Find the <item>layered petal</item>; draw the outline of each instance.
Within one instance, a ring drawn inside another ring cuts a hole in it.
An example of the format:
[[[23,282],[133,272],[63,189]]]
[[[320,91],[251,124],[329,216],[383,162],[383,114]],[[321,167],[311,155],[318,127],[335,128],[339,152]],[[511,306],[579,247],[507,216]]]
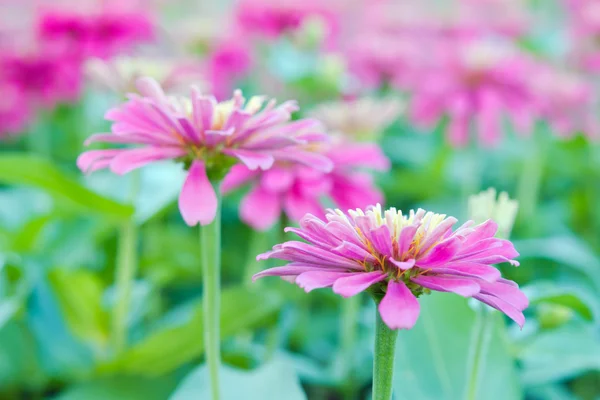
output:
[[[200,161],[194,161],[191,166],[179,197],[179,208],[182,216],[187,225],[192,226],[197,224],[206,225],[210,224],[214,219],[217,211],[218,203],[217,197],[214,189],[206,174],[205,164]]]

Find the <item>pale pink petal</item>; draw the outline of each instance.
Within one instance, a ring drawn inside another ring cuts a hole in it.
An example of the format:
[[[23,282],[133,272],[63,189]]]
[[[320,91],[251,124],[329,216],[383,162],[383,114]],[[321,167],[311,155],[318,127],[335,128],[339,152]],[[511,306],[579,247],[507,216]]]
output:
[[[471,279],[442,276],[429,276],[423,275],[421,276],[411,278],[412,281],[422,286],[433,290],[445,292],[452,292],[465,297],[470,297],[479,292],[481,287],[475,281]]]
[[[112,160],[110,167],[111,171],[117,174],[124,174],[150,163],[161,160],[181,157],[187,155],[185,149],[172,147],[157,148],[155,147],[146,147],[142,148],[130,149],[123,151]]]
[[[226,149],[222,151],[224,153],[237,158],[243,163],[251,170],[255,170],[259,168],[264,170],[269,169],[273,165],[274,159],[271,154],[266,154],[247,150],[233,149]]]
[[[87,173],[92,172],[99,169],[107,167],[114,157],[122,153],[125,149],[108,149],[106,150],[93,150],[87,151],[81,154],[77,159],[76,163],[78,167],[82,172]]]
[[[256,230],[263,231],[267,230],[273,226],[279,219],[281,212],[280,200],[278,195],[265,191],[261,186],[257,186],[248,193],[242,200],[240,206],[240,216],[242,220]]]
[[[514,321],[522,328],[525,322],[525,318],[522,312],[507,302],[501,299],[494,296],[480,293],[472,297],[502,312]]]
[[[192,164],[182,188],[179,198],[179,208],[182,216],[187,225],[193,226],[199,223],[202,225],[207,225],[213,222],[217,211],[218,203],[217,197],[214,189],[206,174],[204,162],[196,160]]]
[[[340,272],[320,271],[309,271],[301,274],[297,277],[295,282],[302,288],[307,292],[309,292],[315,289],[320,288],[329,287],[333,285],[335,281],[341,278],[349,276],[355,275],[355,273]]]
[[[390,329],[411,329],[417,321],[420,311],[420,305],[417,299],[403,282],[399,281],[389,281],[386,294],[379,304],[378,309],[382,319]]]
[[[260,172],[255,170],[248,169],[245,165],[241,164],[235,164],[227,174],[223,180],[221,184],[221,189],[223,193],[227,193],[247,183],[255,178],[259,176]]]
[[[405,261],[398,261],[393,258],[388,258],[389,261],[394,265],[401,270],[406,270],[412,268],[415,264],[416,260],[414,259],[409,259]]]
[[[353,275],[337,279],[333,285],[333,292],[344,297],[350,297],[364,291],[372,285],[385,279],[386,279],[387,275],[380,271],[374,271],[372,272],[364,272],[353,274]]]

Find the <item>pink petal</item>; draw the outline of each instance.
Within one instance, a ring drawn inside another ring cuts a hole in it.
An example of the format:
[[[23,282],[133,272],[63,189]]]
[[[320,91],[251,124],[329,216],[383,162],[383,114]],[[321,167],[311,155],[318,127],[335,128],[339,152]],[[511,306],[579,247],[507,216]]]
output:
[[[76,162],[78,167],[82,172],[87,173],[92,172],[99,169],[107,167],[107,163],[111,162],[113,158],[121,153],[127,150],[121,149],[109,149],[105,150],[93,150],[87,151],[83,153],[78,157]]]
[[[408,250],[411,244],[418,229],[419,225],[410,225],[412,226],[407,226],[402,229],[399,235],[398,242],[398,255],[400,256]]]
[[[424,268],[428,268],[441,265],[448,262],[453,259],[454,255],[461,249],[461,240],[457,237],[452,237],[440,243],[434,247],[423,257],[417,260],[417,266]]]
[[[481,282],[481,293],[497,297],[510,304],[517,309],[522,310],[528,307],[529,301],[525,294],[519,290],[518,286],[514,286],[512,281],[510,285],[503,280],[492,283],[485,282]]]
[[[224,153],[237,158],[243,163],[251,170],[255,170],[259,168],[265,170],[270,168],[273,164],[274,160],[273,156],[252,151],[247,150],[235,149],[227,149],[222,152]]]
[[[501,299],[493,296],[480,293],[472,297],[502,312],[514,321],[522,328],[525,322],[525,318],[522,312],[510,304]]]
[[[393,258],[388,258],[389,261],[394,265],[401,270],[406,270],[412,268],[415,264],[416,260],[414,259],[409,259],[405,261],[398,261]]]
[[[470,297],[480,292],[480,287],[474,280],[470,279],[441,276],[423,276],[425,275],[411,278],[412,281],[422,286],[433,290],[445,292],[452,292],[465,297]]]
[[[282,211],[281,208],[279,196],[265,191],[261,186],[257,186],[248,193],[242,200],[240,206],[240,215],[242,220],[253,228],[260,231],[264,231],[272,227],[278,220]]]
[[[286,266],[284,266],[271,268],[260,272],[254,275],[252,279],[254,281],[260,278],[267,276],[296,276],[301,274],[305,272],[316,271],[323,271],[323,267],[312,265],[299,265],[296,263],[292,263]],[[347,272],[343,269],[338,269],[327,267],[327,271],[340,272]]]
[[[430,268],[432,272],[438,274],[462,276],[478,278],[490,282],[495,282],[502,276],[499,270],[492,266],[481,264],[465,262],[451,262],[441,266]]]
[[[372,272],[366,272],[356,273],[349,276],[337,279],[333,285],[333,292],[344,297],[351,297],[367,289],[372,285],[385,279],[386,279],[387,275],[380,271],[374,271]]]
[[[416,298],[403,282],[390,281],[387,288],[387,292],[378,307],[382,319],[390,329],[411,329],[417,321],[420,311],[420,304]]]
[[[333,285],[335,281],[341,278],[353,275],[356,273],[339,272],[321,271],[309,271],[301,274],[297,277],[295,282],[302,288],[307,292],[309,292],[315,289],[320,288],[329,287]]]
[[[119,155],[114,158],[110,164],[110,170],[117,174],[124,174],[141,167],[152,162],[165,159],[171,159],[184,156],[188,153],[182,148],[170,147],[159,148],[155,147],[145,147],[141,148],[129,149],[121,152]]]
[[[273,156],[278,160],[295,162],[300,163],[323,172],[330,172],[334,166],[333,162],[325,156],[317,153],[296,149],[287,149],[283,150],[277,150],[272,152]]]
[[[274,166],[274,167],[264,172],[261,177],[261,184],[267,191],[279,193],[289,190],[292,185],[294,181],[294,174],[289,168],[281,167]]]
[[[299,221],[308,213],[315,215],[323,215],[323,209],[320,204],[318,198],[311,196],[306,196],[293,189],[285,195],[284,202],[284,208],[287,215],[292,221]]]
[[[206,225],[210,224],[214,219],[217,211],[218,203],[217,197],[214,189],[206,174],[205,166],[203,162],[197,160],[192,163],[182,189],[179,199],[179,208],[182,216],[187,225],[192,226],[197,224]]]
[[[249,170],[245,165],[239,164],[235,164],[228,173],[223,180],[221,184],[221,189],[223,193],[227,193],[247,183],[254,178],[258,176],[261,172],[254,170]]]

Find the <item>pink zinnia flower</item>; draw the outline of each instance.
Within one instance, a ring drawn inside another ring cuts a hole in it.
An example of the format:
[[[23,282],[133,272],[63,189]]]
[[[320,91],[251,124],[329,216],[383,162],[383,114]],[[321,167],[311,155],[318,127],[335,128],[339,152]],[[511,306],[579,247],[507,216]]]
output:
[[[108,58],[121,52],[130,50],[136,44],[153,39],[154,31],[154,26],[150,18],[142,12],[127,12],[115,10],[105,10],[100,12],[82,13],[65,10],[51,10],[40,15],[38,23],[38,33],[40,40],[48,46],[83,57],[91,57]]]
[[[276,38],[283,34],[296,30],[310,18],[319,18],[325,23],[329,38],[337,33],[338,23],[337,13],[334,7],[334,2],[325,2],[317,0],[243,0],[238,2],[235,11],[237,23],[243,31],[253,34],[260,34],[270,38]]]
[[[213,50],[209,53],[206,66],[206,76],[212,88],[212,92],[218,100],[226,97],[232,90],[235,87],[236,81],[248,74],[253,62],[251,53],[249,50],[250,46],[246,42],[236,39],[221,39],[213,44]]]
[[[332,287],[334,292],[345,297],[353,296],[368,289],[377,298],[381,299],[378,308],[382,319],[392,329],[409,329],[414,326],[420,311],[419,296],[432,290],[455,293],[465,297],[472,297],[501,311],[522,327],[525,319],[522,312],[528,305],[528,300],[514,282],[501,278],[500,272],[490,264],[507,262],[518,265],[513,259],[518,255],[511,242],[494,238],[498,226],[491,220],[476,226],[470,221],[452,232],[452,226],[458,221],[454,218],[421,210],[405,215],[393,208],[383,212],[378,205],[367,210],[350,210],[348,216],[339,210],[328,210],[325,221],[309,214],[304,217],[299,228],[286,228],[286,232],[293,232],[308,242],[290,241],[274,246],[273,250],[258,256],[258,260],[274,258],[290,261],[289,265],[268,269],[255,275],[254,279],[266,276],[280,276],[297,284],[308,292],[317,288]]]
[[[272,169],[265,171],[253,171],[243,165],[236,165],[226,177],[223,183],[223,192],[228,192],[242,185],[250,183],[252,189],[243,199],[240,206],[240,218],[256,230],[266,230],[272,227],[279,219],[283,211],[291,221],[298,222],[306,213],[323,216],[322,200],[329,199],[338,207],[349,208],[363,207],[383,201],[383,195],[374,185],[372,177],[366,170],[387,170],[390,166],[389,161],[376,144],[340,144],[324,147],[319,151],[333,161],[334,169],[327,173],[305,165],[291,165],[286,162],[277,162]],[[308,146],[315,146],[309,142]]]
[[[22,91],[30,106],[36,107],[53,108],[57,103],[75,101],[80,93],[82,80],[80,63],[75,59],[43,49],[36,49],[21,52],[9,51],[0,56],[0,77]]]
[[[4,82],[0,81],[0,92],[2,95],[0,98],[0,138],[9,135],[19,133],[22,131],[30,120],[30,110],[26,100],[26,97],[21,89],[9,82]]]
[[[460,148],[469,142],[470,127],[472,123],[479,140],[484,146],[493,146],[502,139],[502,119],[507,116],[519,133],[528,134],[537,115],[537,98],[531,91],[529,81],[539,67],[527,56],[510,47],[488,42],[460,42],[456,49],[452,40],[444,51],[442,47],[437,61],[421,67],[417,77],[413,77],[412,84],[407,87],[413,94],[410,109],[410,115],[415,122],[427,126],[435,125],[444,115],[449,117],[447,132],[449,143]]]
[[[597,102],[592,88],[583,76],[552,68],[548,68],[531,77],[532,89],[539,98],[540,112],[555,133],[562,137],[571,137],[579,131],[591,138],[600,138],[600,128],[596,114]]]
[[[273,99],[263,108],[265,97],[253,97],[246,103],[240,91],[236,91],[232,99],[218,104],[213,96],[202,96],[197,89],[192,89],[191,98],[176,98],[166,96],[158,83],[150,78],[143,78],[138,81],[139,95],[131,94],[128,102],[108,112],[105,117],[113,122],[111,134],[95,134],[86,143],[101,142],[138,145],[142,147],[87,151],[79,156],[77,163],[81,170],[88,172],[107,167],[116,174],[123,174],[155,161],[173,159],[183,162],[189,171],[179,199],[179,208],[186,223],[191,226],[198,223],[205,225],[213,221],[217,207],[217,199],[211,181],[220,181],[232,165],[239,161],[251,170],[271,168],[276,160],[305,164],[317,169],[330,170],[332,165],[330,160],[323,156],[300,148],[309,139],[313,141],[324,140],[326,135],[314,130],[312,121],[301,120],[290,122],[291,113],[299,109],[294,101],[288,101],[276,107]]]

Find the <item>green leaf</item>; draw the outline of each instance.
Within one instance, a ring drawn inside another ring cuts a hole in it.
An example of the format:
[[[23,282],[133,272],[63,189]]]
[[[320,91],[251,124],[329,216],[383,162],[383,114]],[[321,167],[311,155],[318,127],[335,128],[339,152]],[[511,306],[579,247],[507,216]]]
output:
[[[88,189],[79,183],[76,178],[62,171],[50,161],[40,157],[21,153],[5,153],[0,155],[0,182],[8,184],[27,185],[39,188],[60,199],[67,200],[88,211],[119,217],[126,217],[133,214],[133,208],[102,196]]]
[[[163,400],[167,398],[169,393],[173,390],[174,384],[170,379],[161,378],[149,379],[120,377],[120,378],[101,379],[76,385],[70,388],[65,392],[56,398],[56,400],[106,400],[110,399],[135,400]]]
[[[514,244],[520,253],[520,259],[534,258],[547,259],[569,266],[585,274],[592,279],[598,289],[600,286],[600,261],[591,249],[580,239],[574,236],[561,236],[539,239],[530,239],[515,241]]]
[[[76,270],[54,269],[49,274],[49,280],[59,304],[64,318],[69,327],[75,335],[100,347],[106,346],[109,336],[109,315],[102,307],[102,297],[104,289],[98,277],[92,273],[84,270]]]
[[[399,332],[397,344],[394,378],[395,395],[397,399],[418,399],[422,400],[453,399],[465,398],[466,389],[470,376],[468,369],[470,349],[473,343],[473,329],[476,324],[476,312],[468,306],[466,299],[453,295],[434,293],[420,299],[421,311],[418,321],[413,329]],[[494,311],[491,316],[494,323],[487,353],[482,359],[483,366],[478,385],[478,399],[495,400],[504,400],[521,399],[522,395],[513,360],[510,354],[505,338],[504,320],[501,314]]]
[[[237,369],[222,365],[219,372],[221,400],[237,400],[241,399],[250,400],[303,400],[307,398],[300,385],[299,380],[294,370],[289,363],[275,360],[254,370],[248,371]],[[190,373],[168,400],[188,400],[207,399],[211,397],[208,369],[204,364]]]
[[[576,312],[582,317],[589,321],[597,318],[598,312],[598,302],[593,295],[582,288],[578,288],[562,287],[552,282],[536,282],[535,284],[529,285],[523,289],[530,301],[531,305],[548,303],[567,307]]]
[[[152,376],[160,375],[173,370],[184,364],[198,359],[204,353],[203,332],[202,304],[198,303],[194,306],[191,318],[183,323],[176,326],[168,326],[154,332],[140,342],[130,348],[116,359],[100,367],[102,372],[116,372]],[[237,287],[222,291],[221,308],[221,336],[226,337],[233,334],[263,326],[272,320],[282,306],[283,299],[277,292],[262,290],[258,292],[242,287]]]
[[[549,382],[571,378],[584,372],[593,370],[600,371],[600,343],[592,325],[570,324],[554,330],[541,332],[523,345],[519,357],[522,363],[522,379],[525,384],[531,386],[541,385]]]

